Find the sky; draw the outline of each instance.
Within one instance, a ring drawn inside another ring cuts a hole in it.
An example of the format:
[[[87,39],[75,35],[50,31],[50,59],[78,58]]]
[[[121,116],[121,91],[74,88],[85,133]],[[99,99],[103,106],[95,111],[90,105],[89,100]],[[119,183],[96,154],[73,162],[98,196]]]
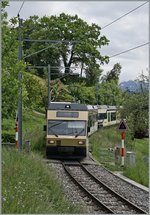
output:
[[[9,19],[17,15],[20,9],[20,18],[26,19],[30,16],[37,15],[40,17],[45,16],[58,15],[63,12],[70,15],[74,15],[76,14],[90,25],[93,23],[95,23],[101,27],[101,36],[106,36],[106,38],[110,40],[109,46],[103,46],[100,51],[102,55],[110,56],[109,64],[102,66],[103,71],[102,75],[104,75],[113,68],[114,64],[119,63],[121,64],[122,68],[120,76],[120,82],[137,79],[143,71],[143,75],[149,75],[149,44],[140,47],[131,51],[115,56],[113,56],[117,54],[144,44],[149,42],[149,2],[144,4],[147,1],[24,1],[23,7],[21,8],[23,1],[10,1],[9,5],[6,9]],[[109,24],[123,15],[125,16],[111,24]],[[134,9],[143,4],[144,5],[139,8],[135,10]],[[131,12],[129,11],[133,11],[126,16],[125,14]]]

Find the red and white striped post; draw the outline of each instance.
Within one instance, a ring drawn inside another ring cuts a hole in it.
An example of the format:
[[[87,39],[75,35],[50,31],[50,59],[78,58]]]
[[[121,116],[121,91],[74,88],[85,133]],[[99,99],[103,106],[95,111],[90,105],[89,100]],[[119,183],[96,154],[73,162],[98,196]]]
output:
[[[122,136],[121,149],[121,166],[124,166],[124,153],[125,155],[124,146],[124,139],[125,133],[126,132],[122,131]]]
[[[118,128],[119,130],[120,131],[121,131],[122,140],[121,143],[121,166],[124,166],[124,160],[125,154],[124,145],[124,141],[125,133],[127,129],[127,125],[125,121],[123,120],[121,120],[121,121]]]
[[[16,128],[16,132],[15,141],[16,147],[18,150],[18,115],[16,118],[16,126],[15,130]]]

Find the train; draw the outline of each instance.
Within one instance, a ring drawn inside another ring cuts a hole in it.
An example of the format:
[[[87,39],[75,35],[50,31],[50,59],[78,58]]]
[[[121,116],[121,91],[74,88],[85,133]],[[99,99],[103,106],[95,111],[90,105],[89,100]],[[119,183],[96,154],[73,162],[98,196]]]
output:
[[[89,150],[88,137],[97,131],[101,127],[117,124],[117,109],[115,106],[97,105],[89,105],[77,103],[63,102],[50,102],[48,107],[47,114],[46,137],[46,158],[63,158],[67,159],[76,158],[83,158],[87,156]]]
[[[98,128],[105,127],[113,125],[119,124],[120,120],[120,117],[119,110],[121,107],[122,106],[118,107],[109,105],[99,105],[97,106],[98,108]]]

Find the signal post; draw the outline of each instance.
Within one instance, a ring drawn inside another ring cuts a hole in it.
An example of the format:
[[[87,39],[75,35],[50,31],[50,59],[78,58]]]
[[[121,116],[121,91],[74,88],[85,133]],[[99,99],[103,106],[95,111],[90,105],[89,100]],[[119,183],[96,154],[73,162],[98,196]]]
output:
[[[124,166],[124,154],[125,156],[124,143],[125,132],[127,129],[127,125],[125,121],[123,120],[122,119],[119,125],[118,129],[121,133],[122,140],[121,141],[121,166]]]

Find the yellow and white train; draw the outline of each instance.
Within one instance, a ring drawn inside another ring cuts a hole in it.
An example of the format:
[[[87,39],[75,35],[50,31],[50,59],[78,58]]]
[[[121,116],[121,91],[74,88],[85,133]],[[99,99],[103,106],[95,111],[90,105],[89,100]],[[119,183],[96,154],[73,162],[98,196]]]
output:
[[[99,105],[97,106],[98,108],[98,128],[105,127],[117,124],[120,122],[120,118],[118,110],[119,109],[115,106],[103,105]]]
[[[116,120],[115,113],[116,109],[106,106],[98,106],[82,104],[78,103],[60,102],[50,102],[47,112],[46,140],[46,156],[52,158],[79,158],[86,157],[88,153],[88,136],[89,136],[98,130],[99,127],[109,125],[114,124],[113,120]],[[107,115],[108,119],[105,119]]]

